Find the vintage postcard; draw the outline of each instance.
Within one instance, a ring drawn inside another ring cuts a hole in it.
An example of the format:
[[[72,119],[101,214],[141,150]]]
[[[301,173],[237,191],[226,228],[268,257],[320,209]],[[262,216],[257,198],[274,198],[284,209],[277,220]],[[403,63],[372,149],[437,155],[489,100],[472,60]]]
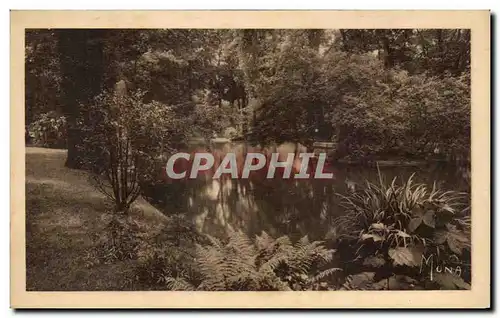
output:
[[[11,307],[17,308],[490,308],[490,11],[11,11]]]

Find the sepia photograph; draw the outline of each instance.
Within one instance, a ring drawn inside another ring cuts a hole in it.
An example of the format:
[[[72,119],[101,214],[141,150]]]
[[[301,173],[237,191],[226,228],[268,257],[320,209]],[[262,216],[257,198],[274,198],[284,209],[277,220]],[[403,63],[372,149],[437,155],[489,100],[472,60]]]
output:
[[[472,50],[473,27],[422,27],[416,23],[399,27],[272,27],[199,27],[112,27],[96,25],[72,28],[61,26],[23,27],[18,74],[24,84],[17,89],[24,104],[17,125],[24,128],[24,142],[17,150],[24,161],[21,171],[22,218],[12,224],[22,233],[18,247],[22,250],[24,292],[105,292],[120,297],[118,292],[258,292],[308,292],[311,299],[319,291],[323,300],[364,292],[394,291],[404,300],[409,291],[459,292],[457,298],[479,289],[489,298],[489,277],[473,280],[475,273],[489,274],[489,245],[484,245],[483,258],[474,260],[472,252],[480,243],[472,238],[476,230],[489,240],[489,181],[489,170],[482,174],[472,166],[489,169],[489,141],[483,145],[483,155],[476,156],[471,146],[473,136],[489,140],[489,131],[474,134],[472,98],[482,98],[483,125],[489,130],[489,94],[473,92],[474,71],[482,69],[479,79],[489,88],[489,69],[474,63],[474,54],[483,54],[483,61],[489,61],[489,52]],[[482,212],[472,202],[475,182],[487,185],[481,189]],[[489,14],[475,15],[488,27],[482,36],[489,50]],[[479,229],[475,223],[479,212],[484,221]]]

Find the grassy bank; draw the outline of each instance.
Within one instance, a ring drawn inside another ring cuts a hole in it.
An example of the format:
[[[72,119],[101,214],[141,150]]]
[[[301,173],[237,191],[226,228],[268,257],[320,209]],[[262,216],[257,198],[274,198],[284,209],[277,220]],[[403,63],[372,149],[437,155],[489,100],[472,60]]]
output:
[[[86,251],[97,243],[97,239],[103,232],[112,216],[108,213],[112,208],[106,201],[103,195],[96,191],[89,182],[87,172],[65,168],[66,151],[42,148],[28,147],[26,151],[26,242],[27,290],[121,290],[128,275],[132,275],[133,261],[119,261],[112,264],[104,264],[88,267],[85,260]],[[167,218],[144,200],[139,199],[131,211],[131,219],[137,223],[143,236],[155,235],[164,225]]]

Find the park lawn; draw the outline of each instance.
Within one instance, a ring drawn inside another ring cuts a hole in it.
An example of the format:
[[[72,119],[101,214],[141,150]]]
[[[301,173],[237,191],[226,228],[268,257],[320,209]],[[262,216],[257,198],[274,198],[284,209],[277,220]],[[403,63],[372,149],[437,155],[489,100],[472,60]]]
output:
[[[90,182],[88,172],[65,168],[66,150],[26,147],[26,290],[31,291],[110,290],[123,290],[126,281],[133,277],[134,261],[119,261],[113,264],[103,264],[90,267],[86,266],[85,255],[96,243],[96,238],[101,234],[111,217],[110,213],[112,206],[101,193],[95,190]],[[140,197],[130,212],[132,219],[137,222],[143,235],[148,236],[153,235],[165,226],[167,218]],[[129,286],[132,290],[138,286]]]

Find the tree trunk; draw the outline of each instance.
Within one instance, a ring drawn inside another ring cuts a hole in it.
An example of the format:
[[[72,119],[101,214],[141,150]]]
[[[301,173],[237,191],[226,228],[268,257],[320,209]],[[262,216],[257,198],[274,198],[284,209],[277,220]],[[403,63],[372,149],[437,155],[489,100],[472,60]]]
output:
[[[86,105],[91,102],[94,97],[99,94],[102,88],[104,79],[103,46],[103,42],[104,30],[92,29],[80,29],[76,30],[72,29],[61,29],[57,31],[61,67],[62,77],[61,88],[63,111],[68,121],[68,137],[67,142],[68,154],[65,166],[72,168],[79,169],[83,168],[85,153],[81,146],[84,137],[81,128],[78,124],[79,120],[85,117],[81,113],[81,105]]]
[[[390,68],[393,67],[392,53],[390,45],[390,42],[387,36],[384,36],[382,40],[383,44],[384,52],[385,53],[384,58],[384,65],[386,68]]]
[[[436,32],[437,43],[438,49],[438,57],[439,63],[437,67],[437,70],[439,74],[443,73],[445,69],[444,60],[444,54],[443,35],[443,30],[441,29],[437,29]]]
[[[346,34],[344,30],[340,29],[340,31],[342,39],[342,44],[344,51],[348,51],[348,47]]]
[[[82,140],[80,131],[76,128],[76,124],[73,120],[72,123],[68,122],[67,135],[67,151],[68,149],[67,158],[65,164],[66,167],[74,169],[82,169],[84,161],[83,155],[83,151],[79,147],[80,144],[81,146]]]

